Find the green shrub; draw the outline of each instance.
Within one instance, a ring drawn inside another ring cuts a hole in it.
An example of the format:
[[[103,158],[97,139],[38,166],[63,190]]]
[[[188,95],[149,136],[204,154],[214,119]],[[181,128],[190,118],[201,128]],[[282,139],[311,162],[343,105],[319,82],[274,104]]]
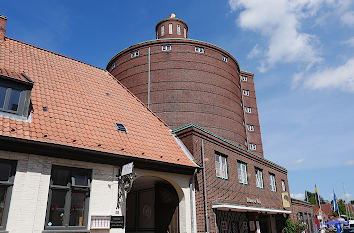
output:
[[[292,220],[289,218],[288,218],[285,223],[284,229],[284,233],[296,233],[296,227]]]

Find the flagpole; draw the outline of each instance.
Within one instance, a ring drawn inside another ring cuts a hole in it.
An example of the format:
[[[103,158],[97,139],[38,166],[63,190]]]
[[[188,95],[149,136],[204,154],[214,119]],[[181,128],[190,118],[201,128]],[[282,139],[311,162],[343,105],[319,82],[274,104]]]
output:
[[[348,217],[347,209],[346,200],[344,199],[345,208],[346,212],[346,216]],[[343,182],[343,187],[344,193],[343,198],[345,198],[346,191],[345,190],[344,184]]]

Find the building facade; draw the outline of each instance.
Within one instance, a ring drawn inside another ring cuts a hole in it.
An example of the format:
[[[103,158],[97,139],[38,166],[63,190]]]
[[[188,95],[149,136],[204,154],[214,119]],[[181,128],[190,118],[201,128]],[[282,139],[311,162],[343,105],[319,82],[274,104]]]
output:
[[[5,32],[6,17],[0,15],[0,232],[12,233],[105,232],[115,233],[122,232],[192,232],[196,227],[195,194],[193,184],[193,178],[198,168],[191,155],[178,138],[171,134],[170,129],[112,76],[106,71],[67,57],[6,37]]]
[[[196,232],[281,232],[286,218],[290,217],[291,207],[289,196],[289,188],[286,169],[264,158],[254,84],[254,75],[248,72],[242,71],[236,59],[226,51],[209,43],[188,39],[188,25],[182,20],[178,19],[172,14],[170,18],[160,21],[156,26],[156,40],[148,41],[133,45],[114,56],[109,62],[106,69],[164,121],[173,131],[188,149],[196,162],[202,169],[197,175],[196,184]]]
[[[291,215],[293,222],[297,223],[300,222],[304,224],[306,233],[314,233],[316,232],[315,219],[316,215],[314,214],[313,207],[315,206],[308,202],[299,200],[292,198],[291,197],[292,211],[292,215]]]

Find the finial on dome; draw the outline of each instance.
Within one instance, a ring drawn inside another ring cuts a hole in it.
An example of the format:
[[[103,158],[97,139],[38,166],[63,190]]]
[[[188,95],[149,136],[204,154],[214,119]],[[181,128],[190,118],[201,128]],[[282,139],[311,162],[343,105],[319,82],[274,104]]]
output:
[[[169,18],[175,18],[177,16],[173,13],[172,12],[169,16]]]

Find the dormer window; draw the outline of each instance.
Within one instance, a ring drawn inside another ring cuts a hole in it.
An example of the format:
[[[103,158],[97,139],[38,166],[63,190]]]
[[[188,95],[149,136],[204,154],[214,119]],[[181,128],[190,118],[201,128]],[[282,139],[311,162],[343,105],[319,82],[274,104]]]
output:
[[[27,117],[28,115],[30,100],[30,94],[33,84],[33,82],[24,74],[18,75],[20,74],[14,74],[14,77],[10,77],[5,75],[0,74],[0,113],[7,114],[13,114]]]

